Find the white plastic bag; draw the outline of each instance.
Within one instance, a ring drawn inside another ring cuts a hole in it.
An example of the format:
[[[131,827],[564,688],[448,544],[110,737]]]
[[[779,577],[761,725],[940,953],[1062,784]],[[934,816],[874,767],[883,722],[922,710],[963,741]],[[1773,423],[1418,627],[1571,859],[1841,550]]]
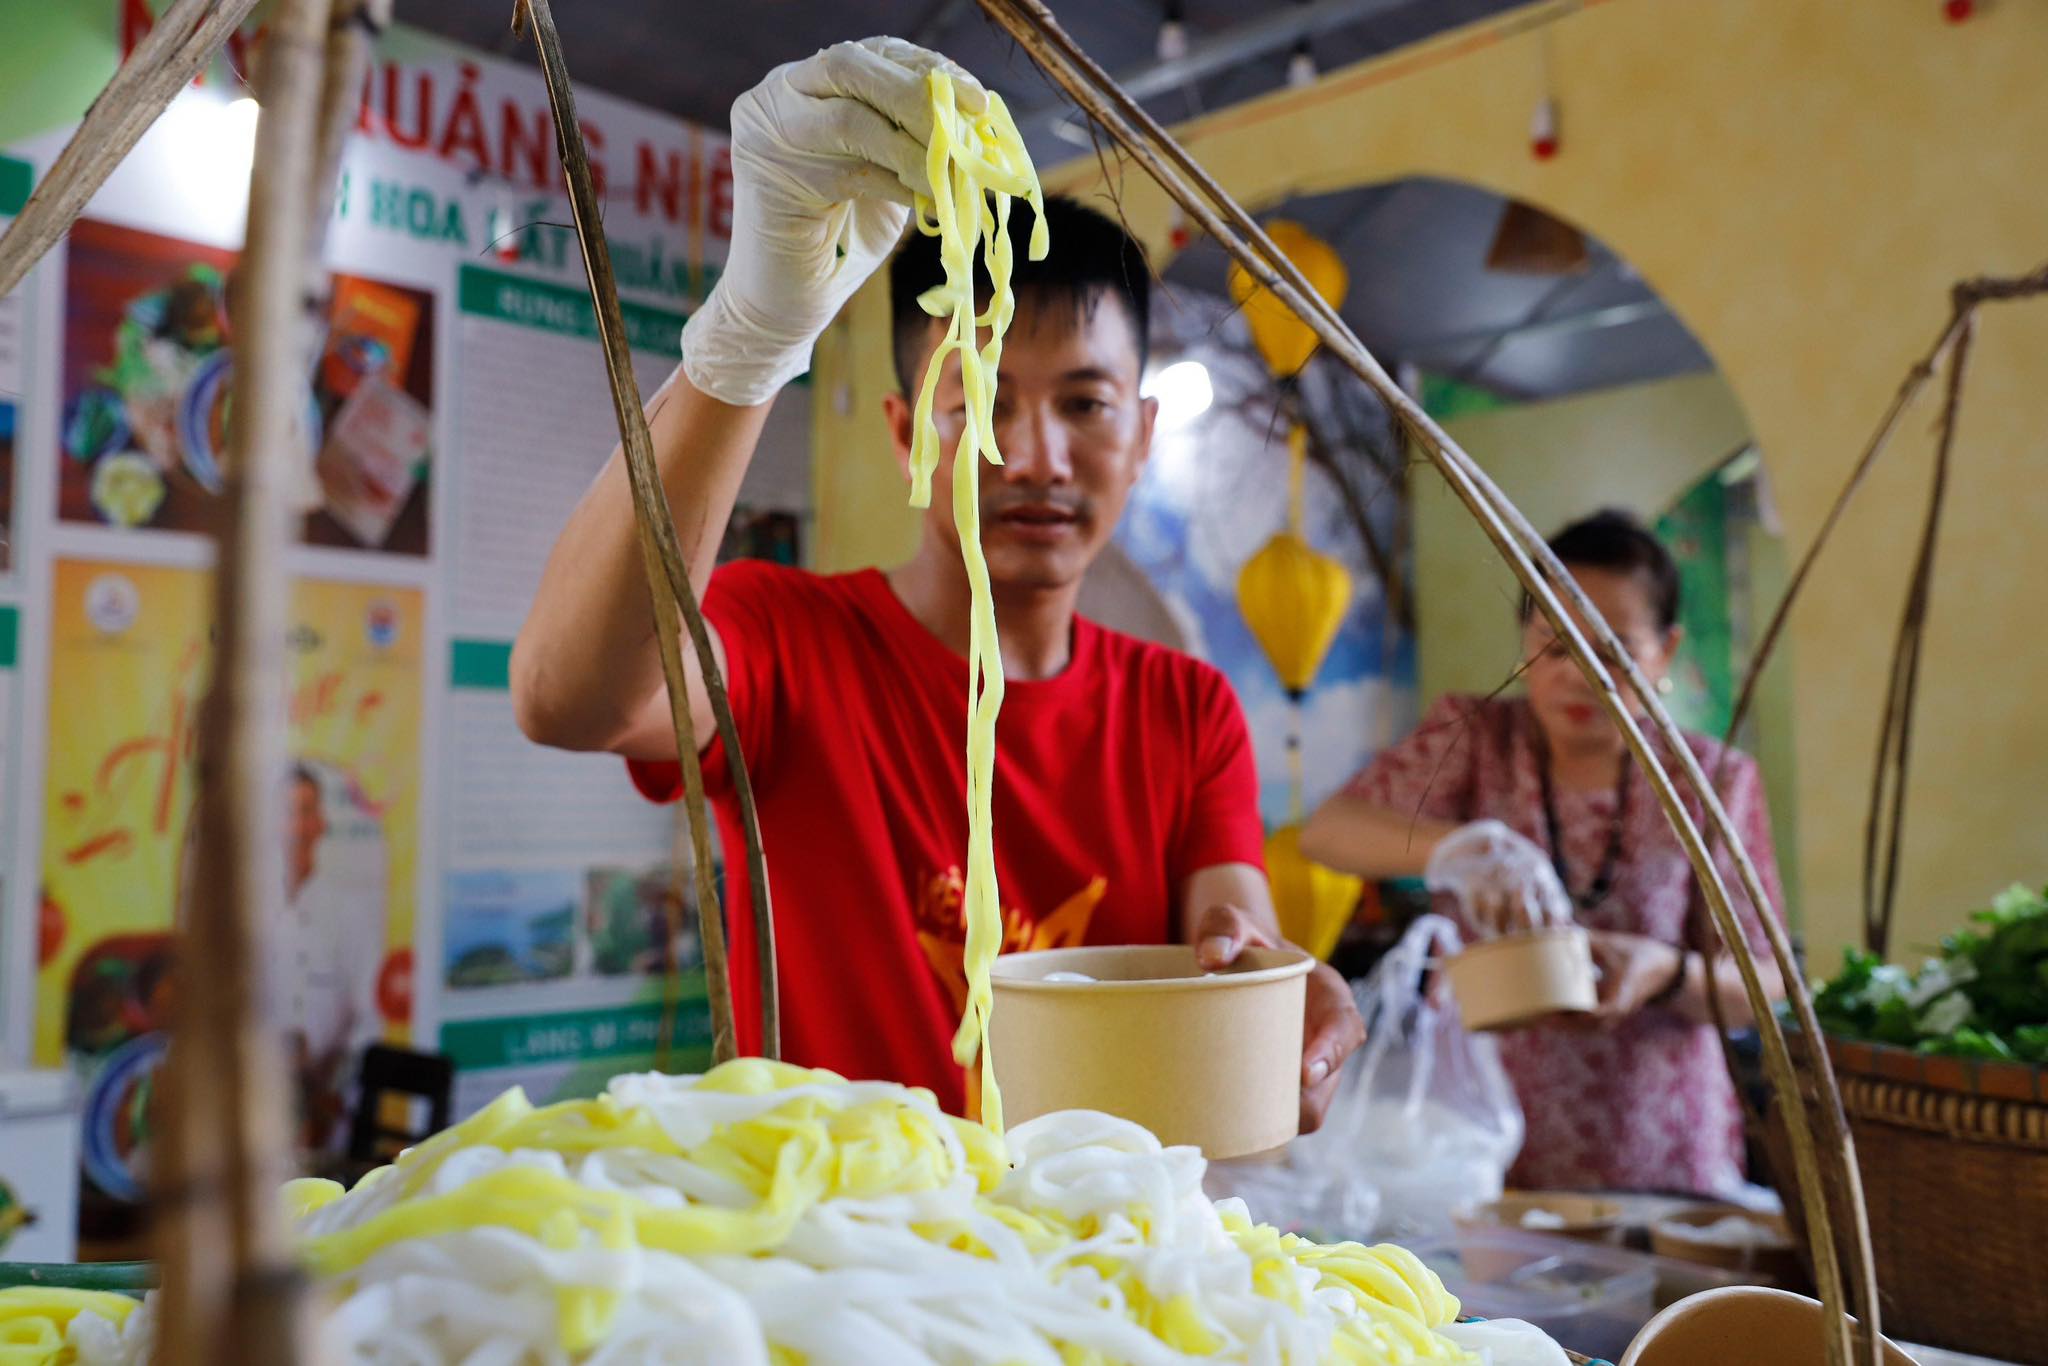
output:
[[[1376,1184],[1381,1204],[1377,1233],[1389,1237],[1410,1237],[1447,1228],[1452,1210],[1463,1203],[1497,1198],[1525,1134],[1522,1113],[1492,1037],[1465,1031],[1451,992],[1441,989],[1431,965],[1462,947],[1454,925],[1440,916],[1423,916],[1355,991],[1369,1033],[1341,1083],[1325,1129],[1302,1140],[1323,1162],[1352,1161]]]
[[[1466,1032],[1449,991],[1432,991],[1431,960],[1457,952],[1459,937],[1450,921],[1433,915],[1420,918],[1367,978],[1352,987],[1369,1034],[1365,1044],[1347,1063],[1322,1128],[1291,1143],[1280,1160],[1212,1164],[1209,1189],[1212,1196],[1239,1195],[1261,1220],[1322,1237],[1411,1239],[1445,1230],[1455,1206],[1497,1198],[1525,1133],[1521,1111],[1491,1038]]]

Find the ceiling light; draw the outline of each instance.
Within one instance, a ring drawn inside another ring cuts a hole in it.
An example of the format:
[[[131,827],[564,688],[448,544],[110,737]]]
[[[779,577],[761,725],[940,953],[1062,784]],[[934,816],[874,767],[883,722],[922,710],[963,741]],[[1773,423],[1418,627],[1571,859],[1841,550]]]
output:
[[[1176,61],[1186,56],[1189,48],[1189,41],[1184,19],[1184,6],[1177,0],[1168,0],[1163,20],[1156,39],[1156,57],[1163,62]]]
[[[1189,360],[1170,364],[1156,372],[1142,390],[1144,396],[1156,399],[1159,405],[1157,424],[1161,430],[1170,430],[1187,425],[1209,409],[1213,402],[1214,394],[1208,370],[1201,362]]]
[[[1319,77],[1318,68],[1306,39],[1296,44],[1287,66],[1286,82],[1289,87],[1300,88],[1313,84]]]

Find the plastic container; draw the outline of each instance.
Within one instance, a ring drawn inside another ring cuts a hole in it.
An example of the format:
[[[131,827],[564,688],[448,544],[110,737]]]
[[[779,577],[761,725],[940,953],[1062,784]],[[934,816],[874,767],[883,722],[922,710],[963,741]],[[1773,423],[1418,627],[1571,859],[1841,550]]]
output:
[[[1229,971],[1205,975],[1188,945],[1067,948],[1003,955],[992,965],[994,1008],[990,1041],[1008,1123],[1067,1108],[1099,1110],[1140,1123],[1169,1145],[1196,1145],[1210,1158],[1240,1157],[1277,1148],[1298,1133],[1301,1052],[1306,979],[1316,960],[1296,949],[1248,948]],[[1093,981],[1045,981],[1053,973],[1085,976]]]
[[[1453,1212],[1453,1224],[1461,1230],[1503,1228],[1513,1231],[1542,1233],[1582,1240],[1620,1245],[1625,1231],[1625,1208],[1617,1201],[1579,1192],[1532,1192],[1510,1191],[1497,1200],[1464,1206]]]
[[[1588,933],[1580,926],[1561,926],[1471,943],[1446,961],[1445,968],[1467,1029],[1484,1031],[1513,1028],[1550,1015],[1591,1010],[1597,1003],[1596,981]]]
[[[1730,1204],[1707,1204],[1675,1211],[1653,1221],[1648,1228],[1651,1251],[1659,1256],[1733,1271],[1752,1272],[1781,1287],[1789,1288],[1799,1284],[1803,1274],[1787,1220],[1781,1215],[1751,1211]],[[1689,1229],[1703,1229],[1733,1216],[1773,1232],[1775,1241],[1750,1244],[1709,1243],[1686,1235]]]
[[[1509,1192],[1497,1200],[1462,1206],[1452,1211],[1452,1223],[1460,1234],[1506,1230],[1618,1246],[1623,1243],[1625,1231],[1623,1207],[1615,1201],[1579,1192]],[[1463,1243],[1468,1249],[1467,1270],[1482,1281],[1499,1279],[1489,1261],[1491,1256],[1483,1243]],[[1543,1225],[1527,1222],[1531,1216],[1545,1220]],[[1505,1255],[1512,1261],[1520,1255],[1512,1250]]]
[[[1518,1318],[1533,1322],[1570,1351],[1614,1361],[1663,1306],[1688,1296],[1741,1283],[1738,1274],[1655,1257],[1616,1246],[1498,1228],[1471,1228],[1445,1238],[1413,1244],[1411,1249],[1444,1279],[1446,1287],[1459,1298],[1464,1314],[1487,1318]]]
[[[0,1288],[59,1288],[120,1293],[140,1298],[159,1285],[154,1263],[138,1261],[120,1262],[52,1263],[0,1262]]]
[[[1822,1366],[1826,1361],[1823,1309],[1818,1301],[1785,1291],[1755,1286],[1733,1286],[1698,1294],[1673,1305],[1656,1315],[1619,1359],[1621,1366],[1725,1366],[1729,1363],[1757,1360],[1758,1345],[1767,1344],[1772,1366]],[[1885,1366],[1919,1366],[1912,1356],[1887,1340],[1884,1353]]]

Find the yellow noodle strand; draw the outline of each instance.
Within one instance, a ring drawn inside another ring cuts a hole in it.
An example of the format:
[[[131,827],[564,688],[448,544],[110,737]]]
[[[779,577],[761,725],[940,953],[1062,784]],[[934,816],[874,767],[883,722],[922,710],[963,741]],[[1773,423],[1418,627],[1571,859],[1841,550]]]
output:
[[[981,458],[1001,465],[994,429],[994,403],[1004,334],[1015,311],[1010,281],[1014,255],[1007,226],[1013,197],[1023,196],[1037,215],[1028,248],[1032,260],[1043,259],[1049,242],[1039,181],[1001,97],[990,92],[984,113],[973,117],[960,110],[950,75],[941,70],[928,75],[934,129],[926,159],[932,198],[918,203],[918,229],[939,239],[945,282],[920,296],[921,308],[948,321],[946,336],[930,358],[915,409],[911,504],[928,507],[940,446],[932,409],[940,373],[948,358],[957,354],[965,403],[962,431],[953,456],[953,513],[970,590],[969,693],[966,759],[968,834],[963,900],[966,936],[962,957],[968,997],[952,1050],[961,1066],[980,1065],[981,1118],[997,1135],[1003,1131],[1002,1104],[987,1039],[991,966],[1001,947],[1002,926],[992,827],[996,719],[1004,696],[1004,675],[988,571],[980,540],[978,480]],[[973,253],[979,245],[992,287],[986,311],[977,315],[974,305]],[[987,328],[988,340],[976,345],[979,328]]]

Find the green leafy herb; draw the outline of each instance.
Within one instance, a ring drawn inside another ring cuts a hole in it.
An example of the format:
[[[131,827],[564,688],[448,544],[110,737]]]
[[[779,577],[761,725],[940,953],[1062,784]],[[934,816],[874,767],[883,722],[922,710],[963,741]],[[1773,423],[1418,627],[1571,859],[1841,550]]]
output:
[[[1973,913],[1969,925],[1943,938],[1940,955],[1912,973],[1859,949],[1846,950],[1842,970],[1815,994],[1816,1015],[1824,1031],[1839,1036],[1913,1048],[1923,1053],[1981,1059],[2016,1060],[2048,1065],[2048,892],[2017,884],[1996,896],[1989,908]]]

